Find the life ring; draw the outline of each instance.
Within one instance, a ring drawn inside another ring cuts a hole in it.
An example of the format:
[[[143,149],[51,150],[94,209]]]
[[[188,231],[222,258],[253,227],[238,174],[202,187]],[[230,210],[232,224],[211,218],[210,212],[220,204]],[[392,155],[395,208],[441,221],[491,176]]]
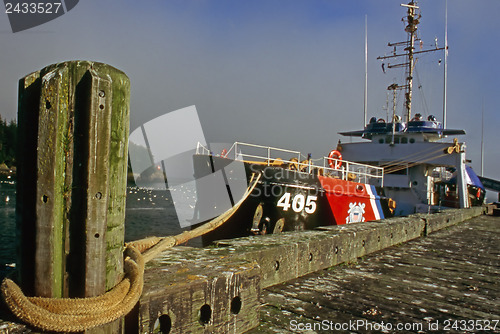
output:
[[[341,153],[337,150],[332,150],[329,155],[328,158],[328,163],[331,169],[338,169],[341,167],[342,161],[342,157]]]
[[[220,155],[221,157],[226,158],[228,153],[229,152],[225,149],[223,149]]]
[[[383,118],[379,118],[377,121],[377,123],[385,123],[385,120]]]

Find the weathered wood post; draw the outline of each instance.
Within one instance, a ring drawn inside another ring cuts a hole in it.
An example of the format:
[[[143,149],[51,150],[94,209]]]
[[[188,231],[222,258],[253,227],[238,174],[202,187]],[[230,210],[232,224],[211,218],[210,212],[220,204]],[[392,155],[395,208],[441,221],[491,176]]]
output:
[[[20,282],[25,294],[48,297],[85,297],[101,295],[122,279],[127,160],[129,125],[129,102],[130,86],[128,77],[122,72],[106,64],[84,61],[69,61],[48,66],[21,79],[19,83],[19,143],[17,197],[17,220]]]

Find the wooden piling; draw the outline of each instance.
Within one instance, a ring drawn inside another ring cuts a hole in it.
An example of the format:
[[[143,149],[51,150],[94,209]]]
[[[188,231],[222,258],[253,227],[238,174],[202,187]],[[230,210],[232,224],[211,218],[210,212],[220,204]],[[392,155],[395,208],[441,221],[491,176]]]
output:
[[[88,297],[102,294],[121,280],[123,271],[123,252],[127,162],[129,123],[129,102],[130,86],[128,77],[122,72],[106,64],[84,61],[69,61],[48,66],[19,80],[19,107],[18,112],[19,134],[17,198],[17,221],[20,280],[21,285],[26,294],[47,297]]]

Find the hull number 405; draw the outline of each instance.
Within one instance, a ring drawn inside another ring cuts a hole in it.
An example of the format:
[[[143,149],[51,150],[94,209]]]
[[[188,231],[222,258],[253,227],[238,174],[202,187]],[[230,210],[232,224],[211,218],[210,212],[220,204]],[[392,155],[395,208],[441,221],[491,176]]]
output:
[[[282,208],[284,212],[287,211],[291,208],[295,212],[302,212],[303,210],[307,213],[310,214],[314,213],[317,207],[316,201],[318,196],[308,195],[307,197],[303,194],[296,194],[291,200],[291,194],[287,192],[283,194],[281,198],[277,201],[277,206]]]

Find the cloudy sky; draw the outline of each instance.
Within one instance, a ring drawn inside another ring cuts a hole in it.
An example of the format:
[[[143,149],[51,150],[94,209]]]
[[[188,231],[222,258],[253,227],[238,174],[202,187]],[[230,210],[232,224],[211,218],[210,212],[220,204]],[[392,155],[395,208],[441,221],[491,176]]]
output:
[[[230,143],[240,141],[300,150],[317,158],[328,153],[342,137],[336,132],[361,129],[363,124],[364,50],[365,15],[368,22],[368,116],[386,117],[387,85],[404,78],[402,72],[393,69],[383,74],[378,56],[391,53],[386,43],[406,40],[401,19],[405,13],[398,0],[360,0],[350,1],[328,0],[151,0],[147,1],[115,0],[84,0],[63,16],[37,27],[22,32],[12,33],[6,13],[0,13],[0,116],[9,119],[16,118],[17,80],[27,74],[56,62],[80,59],[108,63],[124,71],[131,79],[131,130],[164,113],[195,104],[208,142]],[[449,38],[448,128],[465,128],[468,154],[476,171],[480,171],[481,113],[484,108],[485,126],[485,176],[500,179],[500,151],[497,132],[500,120],[496,98],[499,93],[497,81],[500,75],[496,60],[500,50],[497,18],[500,8],[500,0],[448,0]],[[415,107],[424,115],[434,114],[441,120],[443,95],[443,53],[437,52],[419,58],[416,85],[421,93],[414,98]],[[436,37],[440,47],[444,44],[445,0],[420,0],[422,16],[419,32],[425,47],[434,47]]]

